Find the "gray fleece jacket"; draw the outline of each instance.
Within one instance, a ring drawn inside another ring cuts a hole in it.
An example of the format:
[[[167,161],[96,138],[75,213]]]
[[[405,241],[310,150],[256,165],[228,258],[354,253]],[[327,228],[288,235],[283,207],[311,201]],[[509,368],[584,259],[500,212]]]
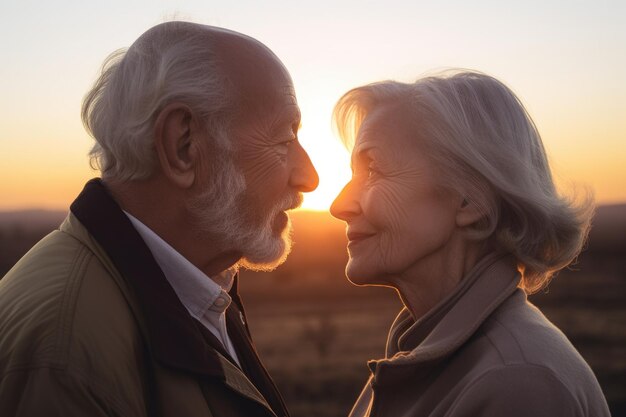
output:
[[[493,254],[480,261],[452,294],[416,322],[406,308],[401,311],[390,330],[385,359],[368,362],[371,374],[349,417],[497,417],[566,417],[601,417],[610,416],[606,400],[592,371],[562,332],[551,323],[538,309],[528,302],[525,293],[518,287],[520,276],[511,257]]]

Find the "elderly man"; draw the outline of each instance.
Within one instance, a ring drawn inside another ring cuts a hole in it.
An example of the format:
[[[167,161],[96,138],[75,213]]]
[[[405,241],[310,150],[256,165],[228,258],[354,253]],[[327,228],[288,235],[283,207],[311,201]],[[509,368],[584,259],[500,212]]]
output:
[[[114,53],[105,63],[102,74],[84,100],[82,115],[85,125],[97,141],[91,154],[103,177],[88,182],[62,225],[31,249],[0,282],[0,416],[287,416],[281,396],[258,358],[250,338],[236,284],[237,268],[272,269],[284,260],[289,250],[289,219],[285,212],[300,205],[302,193],[317,188],[318,175],[297,138],[300,115],[290,75],[275,55],[259,41],[228,30],[182,22],[168,22],[148,30],[124,53]]]

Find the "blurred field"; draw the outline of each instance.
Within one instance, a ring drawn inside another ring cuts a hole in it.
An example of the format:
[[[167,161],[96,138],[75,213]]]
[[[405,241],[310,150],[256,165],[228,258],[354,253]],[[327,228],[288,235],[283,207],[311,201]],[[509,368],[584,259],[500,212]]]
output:
[[[342,274],[346,259],[344,225],[325,213],[300,211],[293,213],[295,247],[287,263],[272,273],[241,272],[240,288],[258,350],[279,386],[294,417],[316,416],[321,417],[346,416],[368,375],[366,360],[382,357],[388,328],[401,306],[395,292],[386,288],[359,288],[348,283]],[[626,416],[626,205],[602,206],[598,211],[587,250],[582,254],[576,266],[562,272],[551,284],[547,291],[531,296],[531,301],[539,306],[550,319],[563,330],[594,370],[607,397],[614,417]],[[27,249],[62,220],[64,212],[22,212],[18,213],[0,213],[0,277],[4,274]]]

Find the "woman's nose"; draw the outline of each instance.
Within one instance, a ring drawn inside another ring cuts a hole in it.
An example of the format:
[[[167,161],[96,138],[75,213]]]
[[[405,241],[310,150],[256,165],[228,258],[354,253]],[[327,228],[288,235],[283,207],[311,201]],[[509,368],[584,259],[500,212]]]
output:
[[[359,203],[355,197],[353,187],[350,181],[340,192],[331,205],[330,211],[333,216],[344,221],[348,221],[362,211]]]

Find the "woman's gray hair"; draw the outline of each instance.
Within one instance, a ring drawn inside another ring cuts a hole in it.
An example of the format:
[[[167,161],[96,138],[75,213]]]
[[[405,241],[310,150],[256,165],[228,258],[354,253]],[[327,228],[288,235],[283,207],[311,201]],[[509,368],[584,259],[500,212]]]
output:
[[[228,136],[233,95],[228,80],[222,76],[210,40],[197,25],[185,22],[170,22],[156,26],[145,33],[127,50],[117,50],[106,59],[99,77],[84,99],[81,113],[84,126],[96,141],[90,153],[92,167],[99,169],[105,178],[114,178],[121,181],[148,178],[155,168],[156,158],[153,141],[154,125],[159,112],[171,102],[180,101],[186,104],[205,124],[207,131],[215,141],[215,146],[224,149],[229,149]]]
[[[593,198],[588,191],[580,201],[557,193],[541,138],[533,121],[516,95],[502,83],[493,77],[477,72],[457,70],[422,78],[411,84],[389,81],[380,82],[356,88],[346,93],[335,106],[333,118],[340,136],[348,148],[352,147],[361,124],[370,112],[382,105],[404,105],[413,116],[407,122],[415,131],[415,139],[425,150],[439,171],[442,186],[457,192],[470,204],[475,204],[484,218],[469,231],[471,237],[480,240],[491,240],[498,250],[510,253],[516,257],[522,277],[521,286],[529,293],[536,292],[547,284],[554,273],[570,264],[580,252],[587,236],[593,211]]]

